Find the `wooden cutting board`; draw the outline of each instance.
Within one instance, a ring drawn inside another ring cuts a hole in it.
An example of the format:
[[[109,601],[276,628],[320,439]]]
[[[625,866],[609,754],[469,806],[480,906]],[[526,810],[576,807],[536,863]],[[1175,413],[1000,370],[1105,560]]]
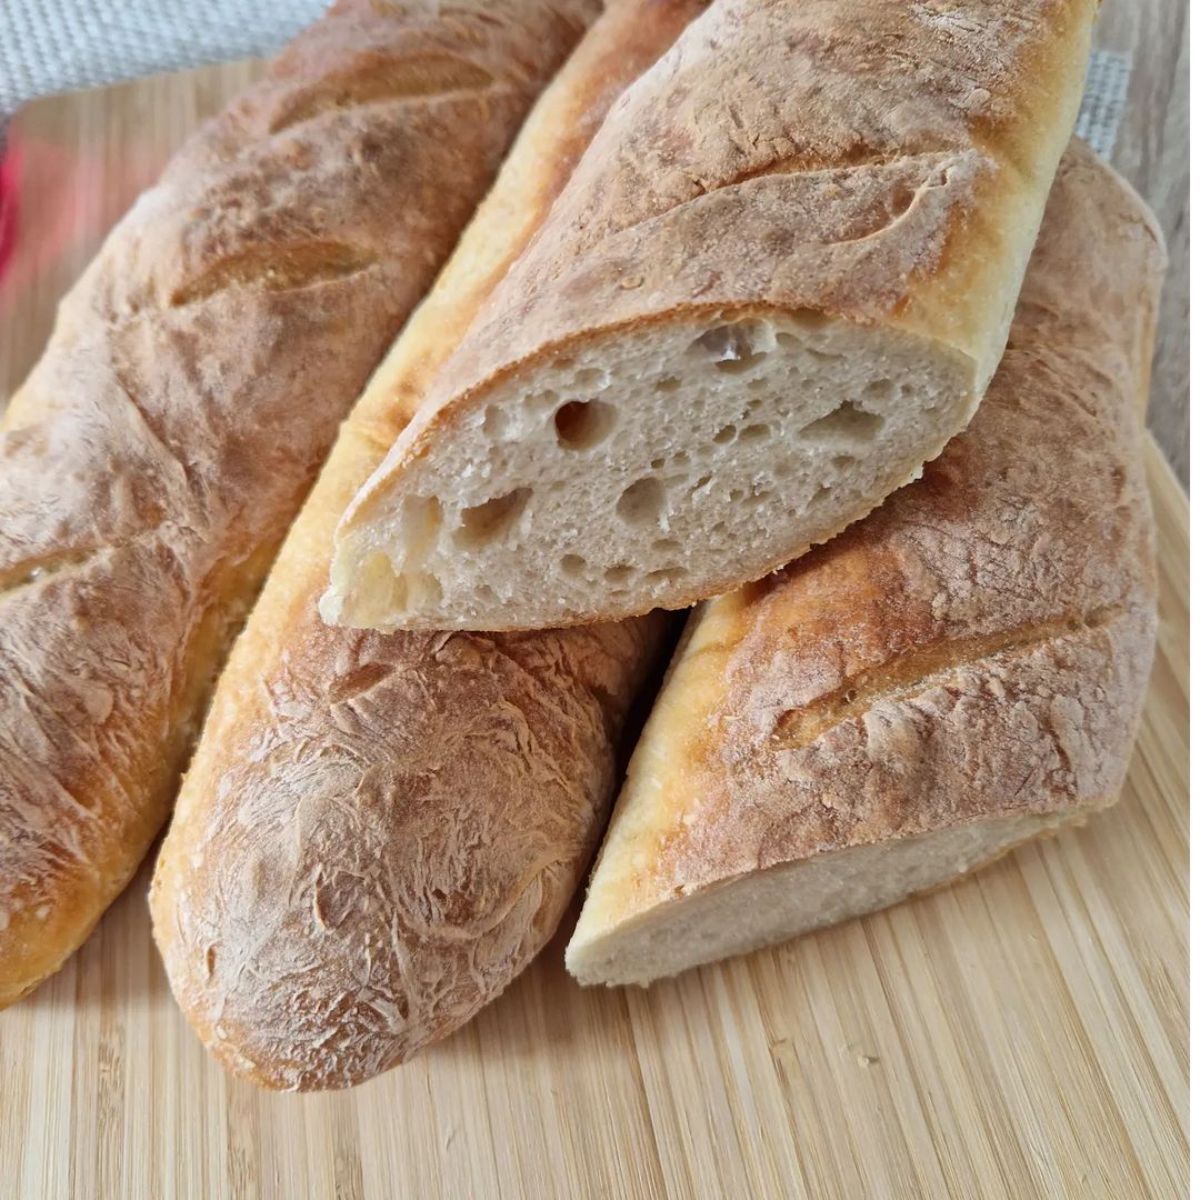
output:
[[[1159,518],[1163,616],[1150,695],[1122,804],[1083,829],[1028,848],[955,887],[814,937],[696,972],[646,991],[581,991],[561,968],[566,931],[505,995],[472,1024],[414,1062],[349,1094],[302,1097],[268,1095],[226,1077],[207,1057],[174,1006],[150,938],[144,870],[68,966],[24,1003],[0,1014],[0,1197],[26,1200],[216,1198],[648,1197],[981,1198],[1022,1197],[1172,1198],[1187,1192],[1187,513],[1184,495],[1150,440],[1146,455]],[[13,143],[24,157],[24,199],[17,251],[0,283],[0,399],[18,383],[43,346],[56,302],[111,225],[190,127],[254,72],[234,65],[34,107],[18,123]]]

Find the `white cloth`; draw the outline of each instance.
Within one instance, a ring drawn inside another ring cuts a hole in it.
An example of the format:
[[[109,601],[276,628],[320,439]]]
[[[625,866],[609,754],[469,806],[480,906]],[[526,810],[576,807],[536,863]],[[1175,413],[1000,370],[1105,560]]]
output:
[[[149,74],[213,62],[269,54],[320,15],[328,0],[0,0],[0,123],[23,103],[44,95],[125,80]]]
[[[1075,131],[1107,162],[1111,159],[1126,102],[1131,67],[1129,54],[1096,50],[1091,56],[1082,103]]]
[[[0,0],[0,127],[22,103],[46,95],[212,62],[266,55],[322,13],[328,0]],[[1128,55],[1098,51],[1092,55],[1077,131],[1106,159],[1111,156],[1125,102],[1130,67]]]

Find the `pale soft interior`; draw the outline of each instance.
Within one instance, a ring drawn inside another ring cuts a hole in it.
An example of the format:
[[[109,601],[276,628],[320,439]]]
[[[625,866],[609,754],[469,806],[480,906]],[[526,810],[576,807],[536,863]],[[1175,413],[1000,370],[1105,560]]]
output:
[[[672,898],[604,933],[588,936],[587,908],[565,955],[569,971],[583,984],[646,984],[701,964],[740,954],[888,906],[906,897],[946,883],[1031,838],[1050,831],[1068,819],[1064,813],[1005,816],[902,839],[843,850],[749,874],[683,897]]]
[[[369,521],[343,536],[326,615],[345,624],[377,627],[500,628],[565,624],[597,615],[626,615],[656,607],[675,607],[766,573],[859,518],[911,477],[966,423],[974,402],[971,370],[964,359],[905,335],[786,315],[724,319],[720,314],[603,336],[494,388],[371,505]]]

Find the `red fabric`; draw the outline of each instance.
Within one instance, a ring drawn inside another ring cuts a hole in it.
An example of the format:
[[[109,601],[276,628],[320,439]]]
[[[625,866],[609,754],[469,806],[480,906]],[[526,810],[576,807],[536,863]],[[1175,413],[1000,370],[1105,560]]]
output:
[[[4,274],[11,258],[16,236],[17,204],[19,193],[20,159],[20,149],[11,136],[0,151],[0,279]]]

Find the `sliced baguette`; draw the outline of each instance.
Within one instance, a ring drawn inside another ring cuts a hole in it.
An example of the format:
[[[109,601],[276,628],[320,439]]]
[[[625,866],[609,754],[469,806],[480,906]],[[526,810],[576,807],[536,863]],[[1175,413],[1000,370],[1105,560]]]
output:
[[[692,0],[617,0],[599,20],[532,112],[497,181],[439,280],[358,401],[275,565],[222,676],[155,871],[151,897],[154,931],[175,997],[206,1046],[230,1069],[270,1088],[304,1090],[349,1086],[385,1070],[466,1021],[505,987],[553,933],[594,852],[615,789],[618,741],[625,715],[663,640],[661,616],[579,630],[504,637],[362,633],[326,627],[316,611],[338,515],[413,411],[433,371],[456,344],[476,310],[539,223],[615,94],[669,45],[699,5]]]
[[[343,0],[274,62],[265,79],[194,136],[110,235],[93,264],[64,301],[44,356],[8,409],[0,434],[0,1006],[15,1001],[62,964],[132,875],[164,821],[215,674],[349,408],[454,246],[534,99],[599,9],[598,0],[507,0],[451,6]]]
[[[973,423],[924,474],[865,521],[770,580],[709,603],[696,612],[641,740],[566,957],[569,970],[584,983],[641,983],[854,916],[951,880],[1019,844],[1114,802],[1124,778],[1153,652],[1156,607],[1152,524],[1142,464],[1142,420],[1163,262],[1161,236],[1142,202],[1087,150],[1075,145],[1060,169],[999,371]]]
[[[950,6],[874,0],[717,0],[671,51],[615,105],[545,227],[491,299],[419,413],[349,510],[340,530],[324,612],[328,620],[358,627],[511,629],[555,626],[682,606],[764,575],[866,514],[965,427],[997,363],[1051,180],[1076,115],[1095,0],[970,0]]]

